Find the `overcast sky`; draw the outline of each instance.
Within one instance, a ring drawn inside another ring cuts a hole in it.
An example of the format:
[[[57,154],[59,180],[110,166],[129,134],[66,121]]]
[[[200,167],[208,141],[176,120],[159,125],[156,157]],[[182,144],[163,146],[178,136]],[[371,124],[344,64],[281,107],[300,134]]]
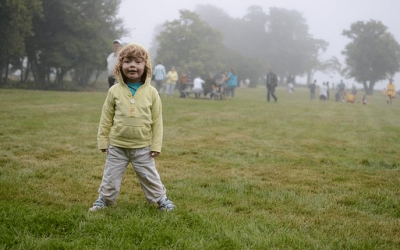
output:
[[[324,59],[334,56],[338,57],[343,64],[345,58],[340,54],[349,40],[340,34],[345,29],[349,29],[351,24],[357,21],[368,21],[372,19],[381,21],[384,25],[388,27],[388,31],[393,34],[396,40],[400,43],[400,0],[248,0],[246,1],[230,0],[148,0],[144,1],[122,0],[119,15],[124,21],[124,25],[130,30],[130,36],[121,38],[123,42],[137,42],[142,44],[149,48],[153,38],[155,26],[179,18],[179,10],[185,9],[193,11],[197,4],[210,4],[222,9],[230,16],[236,18],[242,18],[247,12],[247,8],[252,5],[258,5],[263,7],[264,12],[268,14],[270,7],[274,7],[285,8],[291,10],[296,10],[301,13],[306,20],[309,27],[309,33],[315,38],[322,39],[330,43],[327,52],[323,55]],[[396,74],[395,82],[399,89],[400,81],[399,74]]]

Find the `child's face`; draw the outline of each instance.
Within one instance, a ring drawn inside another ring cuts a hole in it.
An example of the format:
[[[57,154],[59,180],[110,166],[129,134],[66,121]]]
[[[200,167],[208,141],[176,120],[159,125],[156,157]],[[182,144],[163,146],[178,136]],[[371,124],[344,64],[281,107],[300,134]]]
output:
[[[122,67],[122,72],[128,80],[130,82],[134,83],[141,82],[141,78],[144,72],[145,66],[145,62],[143,59],[139,58],[129,58],[125,57],[123,60]]]

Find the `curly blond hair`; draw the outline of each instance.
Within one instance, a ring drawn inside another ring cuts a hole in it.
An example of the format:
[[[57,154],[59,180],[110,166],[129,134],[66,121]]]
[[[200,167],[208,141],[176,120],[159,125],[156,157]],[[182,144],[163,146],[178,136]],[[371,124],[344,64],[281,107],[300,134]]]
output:
[[[121,76],[124,82],[125,82],[126,84],[127,80],[125,76],[122,72],[122,66],[124,58],[139,58],[144,60],[145,62],[145,67],[144,72],[141,78],[141,83],[145,83],[147,79],[151,80],[152,74],[152,68],[150,55],[146,48],[143,45],[139,44],[132,43],[123,47],[120,51],[118,55],[118,60],[114,68],[114,75],[118,77]]]

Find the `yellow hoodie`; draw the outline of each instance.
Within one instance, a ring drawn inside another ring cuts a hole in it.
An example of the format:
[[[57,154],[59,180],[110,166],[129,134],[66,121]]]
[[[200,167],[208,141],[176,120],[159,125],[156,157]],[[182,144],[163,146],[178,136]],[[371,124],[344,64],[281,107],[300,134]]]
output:
[[[121,73],[117,77],[117,83],[109,89],[107,96],[102,109],[97,139],[99,149],[106,149],[109,144],[119,147],[126,148],[141,148],[151,146],[151,151],[161,152],[163,132],[162,109],[161,100],[157,91],[151,84],[151,72],[147,72],[147,77],[145,83],[138,88],[134,97],[128,87],[124,82]],[[150,57],[147,63],[150,64]]]

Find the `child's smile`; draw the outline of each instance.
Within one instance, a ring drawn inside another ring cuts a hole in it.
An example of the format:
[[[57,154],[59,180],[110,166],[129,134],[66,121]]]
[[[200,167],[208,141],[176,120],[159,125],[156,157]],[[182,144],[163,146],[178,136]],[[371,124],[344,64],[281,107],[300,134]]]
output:
[[[122,72],[129,81],[134,83],[141,82],[141,76],[143,75],[145,67],[145,62],[143,59],[139,58],[124,58],[123,61],[122,68]]]

